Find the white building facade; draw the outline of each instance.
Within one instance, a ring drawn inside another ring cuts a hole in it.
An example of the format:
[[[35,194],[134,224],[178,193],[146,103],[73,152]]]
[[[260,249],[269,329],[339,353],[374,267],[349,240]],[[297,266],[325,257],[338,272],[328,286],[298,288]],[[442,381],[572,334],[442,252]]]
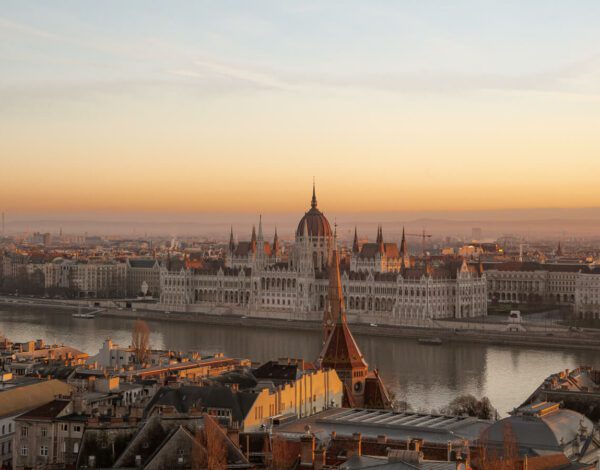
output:
[[[250,241],[235,243],[232,234],[225,266],[199,270],[186,269],[170,270],[165,265],[161,269],[161,289],[160,301],[165,310],[231,313],[250,316],[311,320],[321,320],[327,302],[328,282],[328,269],[336,239],[327,219],[317,206],[314,188],[311,206],[299,222],[292,252],[286,262],[280,260],[277,237],[271,245],[264,240],[261,220],[257,235],[254,229]],[[385,324],[402,324],[439,318],[467,318],[487,314],[487,283],[484,274],[465,263],[454,263],[435,269],[410,267],[404,239],[399,250],[388,243],[383,243],[382,229],[378,229],[377,245],[381,247],[374,250],[370,246],[361,251],[355,246],[346,270],[342,270],[342,282],[347,310],[350,318],[357,321],[375,321]]]

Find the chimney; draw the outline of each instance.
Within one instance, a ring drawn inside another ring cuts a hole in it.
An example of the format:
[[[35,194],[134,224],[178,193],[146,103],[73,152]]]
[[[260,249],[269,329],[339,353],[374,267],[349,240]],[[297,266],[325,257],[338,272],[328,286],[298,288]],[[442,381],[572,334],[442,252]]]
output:
[[[308,466],[312,467],[315,457],[315,439],[313,435],[305,435],[301,437],[301,457],[300,466]]]
[[[361,456],[362,454],[362,437],[361,433],[353,433],[352,436],[352,449],[348,449],[348,458],[349,458],[354,455]]]
[[[314,455],[314,462],[313,469],[316,470],[323,470],[324,467],[326,462],[326,449],[322,446],[319,447],[319,448],[315,450]]]
[[[423,444],[423,439],[414,438],[410,440],[409,449],[410,450],[416,451],[417,453],[420,452]]]

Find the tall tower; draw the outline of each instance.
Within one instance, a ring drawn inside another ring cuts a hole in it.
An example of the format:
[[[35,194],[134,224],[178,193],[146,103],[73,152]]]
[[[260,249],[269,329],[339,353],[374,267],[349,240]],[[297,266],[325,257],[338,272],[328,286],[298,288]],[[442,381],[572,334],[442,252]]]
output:
[[[359,245],[357,231],[356,225],[355,227],[353,243],[353,249],[352,247],[353,254],[358,254],[359,252]]]
[[[402,269],[406,269],[410,267],[410,257],[408,251],[406,239],[405,234],[405,230],[403,226],[402,234],[402,238],[400,248],[400,256],[402,260]]]
[[[355,407],[362,407],[365,402],[365,388],[368,372],[368,366],[359,348],[348,327],[339,268],[339,258],[337,249],[335,245],[330,266],[328,310],[324,316],[324,334],[328,335],[322,350],[319,361],[322,368],[334,369],[344,384],[346,406]],[[330,329],[330,320],[335,317],[335,325]]]
[[[256,263],[256,267],[263,270],[265,262],[265,245],[262,224],[262,215],[260,215],[259,218],[258,234],[256,240],[256,249],[257,249],[255,257]]]

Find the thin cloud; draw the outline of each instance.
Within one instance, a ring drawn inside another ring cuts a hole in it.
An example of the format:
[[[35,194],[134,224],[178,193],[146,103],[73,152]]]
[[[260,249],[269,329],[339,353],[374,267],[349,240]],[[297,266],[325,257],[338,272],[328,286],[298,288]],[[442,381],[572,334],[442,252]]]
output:
[[[195,61],[193,69],[176,69],[167,71],[169,74],[189,78],[197,78],[204,79],[213,76],[249,83],[264,88],[283,90],[290,91],[298,87],[282,80],[276,76],[218,62],[210,60],[203,60],[201,61]]]
[[[57,35],[44,30],[39,29],[10,20],[0,16],[0,33],[5,32],[14,33],[37,37],[37,38],[52,39],[58,39]]]

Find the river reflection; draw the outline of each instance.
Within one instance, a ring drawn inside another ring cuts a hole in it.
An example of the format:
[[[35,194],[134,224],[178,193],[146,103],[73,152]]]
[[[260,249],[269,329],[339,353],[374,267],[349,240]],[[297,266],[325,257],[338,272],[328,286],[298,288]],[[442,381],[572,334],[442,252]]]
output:
[[[356,339],[370,365],[378,368],[384,380],[399,399],[407,401],[416,409],[439,409],[458,395],[469,393],[479,397],[486,394],[502,415],[522,402],[550,373],[584,364],[600,367],[600,358],[597,353],[589,351],[546,350],[466,344],[420,345],[415,340],[376,337],[357,335]],[[152,347],[179,350],[198,350],[205,353],[221,351],[232,357],[246,357],[258,362],[281,357],[300,357],[310,360],[316,359],[321,343],[321,333],[312,332],[255,328],[238,328],[172,321],[168,322],[148,322],[152,332]],[[132,321],[105,317],[88,320],[71,318],[72,311],[3,305],[0,309],[0,330],[14,342],[42,338],[47,342],[68,344],[90,354],[95,354],[105,338],[109,337],[121,345],[129,344]]]

